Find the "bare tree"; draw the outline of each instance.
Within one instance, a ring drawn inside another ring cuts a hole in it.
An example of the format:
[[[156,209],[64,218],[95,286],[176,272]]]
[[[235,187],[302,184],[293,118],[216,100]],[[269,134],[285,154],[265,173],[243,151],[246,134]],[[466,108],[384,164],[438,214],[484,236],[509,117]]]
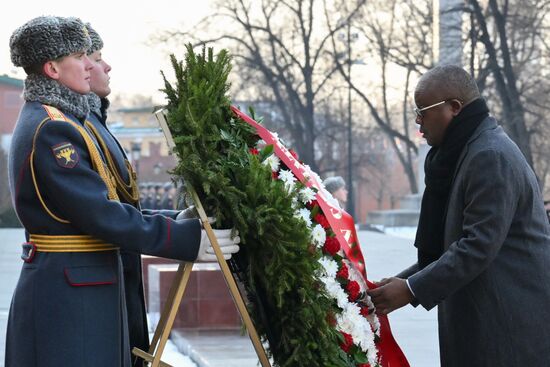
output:
[[[190,32],[177,31],[164,33],[159,39],[168,40],[195,39],[197,44],[223,41],[234,55],[238,71],[249,70],[245,73],[247,80],[254,80],[255,86],[248,90],[257,91],[262,88],[263,100],[272,100],[280,115],[280,119],[289,133],[302,159],[316,170],[317,166],[315,158],[316,128],[316,102],[326,91],[326,85],[335,72],[335,67],[326,53],[330,46],[329,41],[333,33],[338,31],[343,25],[331,30],[318,20],[320,0],[264,0],[260,1],[238,0],[222,0],[217,3],[219,12],[200,23],[199,28],[207,29],[209,36],[202,38],[196,27]],[[365,0],[361,0],[349,10],[348,19],[363,5]],[[223,28],[213,25],[223,23],[229,26]]]
[[[530,91],[534,89],[540,89],[542,83],[548,85],[541,68],[548,68],[548,64],[543,62],[545,51],[547,57],[548,46],[544,34],[548,35],[543,28],[548,26],[548,14],[550,10],[550,1],[542,0],[526,2],[522,1],[506,1],[489,0],[485,9],[478,0],[467,0],[475,20],[472,25],[470,33],[473,37],[472,48],[477,41],[484,46],[486,57],[486,63],[481,65],[480,71],[485,67],[490,73],[493,79],[493,87],[500,100],[499,107],[502,113],[502,122],[510,136],[519,146],[531,166],[537,167],[533,158],[540,154],[533,151],[533,132],[537,130],[536,125],[537,114],[529,104],[540,102],[540,98],[532,98]],[[470,60],[476,56],[472,55]]]
[[[360,8],[348,24],[366,39],[366,46],[362,52],[374,61],[375,67],[379,68],[379,79],[378,88],[368,91],[353,80],[351,73],[351,63],[353,63],[353,56],[349,51],[347,60],[343,61],[339,57],[342,53],[342,48],[332,36],[333,56],[337,69],[345,81],[366,105],[375,123],[386,135],[406,174],[411,192],[419,192],[414,168],[417,148],[411,136],[410,126],[414,120],[408,106],[414,103],[410,98],[412,76],[416,77],[433,65],[433,56],[431,50],[431,1],[396,1],[378,1],[374,0]],[[401,76],[399,88],[403,88],[401,101],[388,95],[392,91],[391,80],[395,81],[397,73]],[[330,29],[334,28],[334,19],[326,9],[326,19]],[[345,9],[345,1],[341,5]]]

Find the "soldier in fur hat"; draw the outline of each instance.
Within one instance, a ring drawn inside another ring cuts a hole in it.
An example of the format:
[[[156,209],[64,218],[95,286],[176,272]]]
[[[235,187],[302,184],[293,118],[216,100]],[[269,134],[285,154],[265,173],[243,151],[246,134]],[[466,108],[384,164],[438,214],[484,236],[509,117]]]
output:
[[[8,322],[5,367],[113,366],[131,367],[124,275],[120,252],[124,250],[187,261],[214,259],[213,252],[198,219],[178,220],[168,216],[142,214],[138,207],[125,199],[113,177],[108,159],[98,147],[85,122],[90,110],[87,95],[90,91],[92,72],[96,67],[86,54],[92,44],[88,30],[79,19],[43,16],[31,20],[16,30],[9,41],[12,62],[27,72],[24,95],[25,100],[13,135],[9,161],[10,187],[17,214],[26,231],[22,257],[24,263],[12,301]],[[238,238],[220,237],[228,257],[238,249]]]
[[[91,46],[87,52],[92,65],[90,84],[91,92],[87,95],[90,108],[90,113],[85,123],[88,128],[100,144],[103,153],[107,158],[107,164],[115,179],[118,194],[121,201],[140,209],[139,202],[139,192],[135,173],[124,151],[116,139],[110,132],[106,123],[107,117],[107,111],[109,104],[108,97],[111,91],[109,84],[111,67],[107,62],[102,52],[103,48],[103,40],[91,24],[87,23],[86,26],[91,39]],[[137,347],[143,350],[148,350],[149,346],[146,313],[143,291],[141,255],[133,251],[126,251],[122,247],[120,251],[124,272],[124,276],[130,345],[130,349]],[[144,207],[141,212],[146,215],[160,214],[175,219],[180,212],[173,210],[153,210]],[[158,209],[167,209],[159,207]]]

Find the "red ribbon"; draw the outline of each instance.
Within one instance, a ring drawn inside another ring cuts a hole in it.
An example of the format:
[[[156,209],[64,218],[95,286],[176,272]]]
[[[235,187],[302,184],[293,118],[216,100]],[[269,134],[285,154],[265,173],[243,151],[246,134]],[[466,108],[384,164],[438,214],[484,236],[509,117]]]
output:
[[[369,288],[376,288],[376,285],[368,281],[365,266],[365,262],[360,248],[353,218],[346,212],[340,208],[333,205],[327,200],[322,188],[322,183],[318,181],[309,168],[294,158],[288,149],[282,145],[276,135],[271,132],[234,106],[231,106],[232,111],[240,118],[255,128],[258,135],[269,145],[273,145],[275,154],[292,172],[298,179],[308,187],[314,187],[318,190],[316,199],[338,240],[347,258],[362,275]],[[409,363],[394,338],[392,334],[387,315],[378,315],[380,326],[380,341],[377,346],[382,359],[382,367],[409,367]]]

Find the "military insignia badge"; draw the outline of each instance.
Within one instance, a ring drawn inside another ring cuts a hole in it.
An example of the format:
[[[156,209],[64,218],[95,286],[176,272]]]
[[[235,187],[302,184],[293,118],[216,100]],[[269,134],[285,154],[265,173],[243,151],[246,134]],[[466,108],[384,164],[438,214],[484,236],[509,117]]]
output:
[[[51,148],[54,155],[56,159],[57,164],[62,167],[67,168],[72,168],[76,166],[79,160],[78,154],[76,150],[72,144],[68,142],[64,142],[56,145]]]

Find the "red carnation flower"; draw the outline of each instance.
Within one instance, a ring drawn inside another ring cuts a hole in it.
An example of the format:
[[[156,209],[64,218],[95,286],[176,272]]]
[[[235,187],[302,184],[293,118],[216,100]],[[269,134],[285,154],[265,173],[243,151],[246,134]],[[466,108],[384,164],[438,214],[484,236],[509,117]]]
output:
[[[349,275],[349,270],[346,264],[342,262],[342,265],[339,271],[337,272],[336,277],[339,278],[346,280],[348,279]]]
[[[258,155],[259,153],[258,149],[254,148],[250,148],[249,151],[252,155]]]
[[[290,149],[289,152],[295,160],[299,160],[298,155],[294,150]]]
[[[368,307],[364,306],[360,308],[360,314],[365,317],[367,317],[370,313]]]
[[[336,237],[327,237],[324,244],[323,249],[324,252],[333,256],[340,250],[340,245]]]
[[[278,179],[278,172],[273,171],[272,174],[272,179],[276,179],[274,180]]]
[[[353,339],[351,335],[342,331],[340,332],[344,338],[344,342],[340,344],[341,349],[347,353],[349,353],[350,350],[353,345]]]
[[[360,288],[359,284],[355,281],[350,281],[346,286],[346,290],[348,294],[348,299],[353,302],[354,301],[358,298],[360,292]]]
[[[318,223],[324,228],[326,229],[330,227],[329,223],[327,219],[323,214],[319,213],[315,215],[314,220]]]

